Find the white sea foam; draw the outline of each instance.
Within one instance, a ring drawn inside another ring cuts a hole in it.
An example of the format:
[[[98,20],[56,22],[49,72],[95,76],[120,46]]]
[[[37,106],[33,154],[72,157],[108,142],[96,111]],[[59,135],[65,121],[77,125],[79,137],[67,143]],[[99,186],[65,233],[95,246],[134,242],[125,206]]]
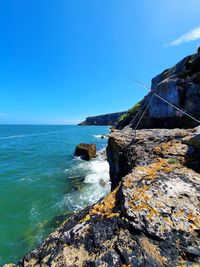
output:
[[[90,161],[84,161],[80,159],[75,159],[76,163],[72,168],[68,170],[68,178],[76,178],[79,176],[84,175],[84,180],[81,184],[81,190],[76,190],[65,195],[63,201],[59,203],[59,207],[67,206],[74,210],[78,210],[82,208],[87,205],[91,205],[97,201],[110,191],[109,165],[105,158],[104,150],[98,151],[97,158]]]
[[[102,139],[107,139],[109,138],[105,135],[94,135],[95,138]]]
[[[0,137],[0,140],[7,139],[20,138],[24,137],[26,135],[14,135],[10,136]]]
[[[54,131],[50,132],[42,133],[34,134],[18,135],[4,136],[0,137],[0,140],[8,139],[19,138],[30,137],[34,137],[46,135],[56,134],[61,132],[65,132],[63,131]]]

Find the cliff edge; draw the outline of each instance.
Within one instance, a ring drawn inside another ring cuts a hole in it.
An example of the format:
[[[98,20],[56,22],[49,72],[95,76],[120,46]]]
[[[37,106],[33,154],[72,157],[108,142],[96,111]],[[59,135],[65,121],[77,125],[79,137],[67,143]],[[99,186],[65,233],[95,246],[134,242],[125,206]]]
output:
[[[134,131],[133,115],[144,108],[149,101],[150,94],[145,97],[143,101],[122,117],[117,127],[122,128],[127,125],[124,130],[113,130],[108,139],[107,155],[110,167],[110,172],[112,191],[94,205],[74,214],[71,218],[63,222],[62,226],[53,233],[35,249],[29,253],[16,265],[6,265],[8,266],[31,267],[51,266],[62,267],[98,266],[135,267],[190,267],[200,267],[200,126],[196,127],[196,122],[183,116],[177,117],[173,108],[155,98],[148,107],[147,113],[141,122],[139,130]],[[152,85],[161,96],[199,117],[200,84],[199,80],[200,68],[200,57],[199,52],[195,55],[187,57],[171,69],[169,69],[154,79]],[[180,125],[182,129],[175,128]],[[194,126],[194,128],[184,129],[190,127]],[[145,127],[153,129],[142,129]]]
[[[111,169],[111,178],[113,191],[93,206],[79,212],[63,223],[61,227],[53,233],[37,248],[28,254],[16,266],[54,266],[58,267],[65,266],[144,266],[148,267],[169,266],[199,266],[200,260],[200,167],[200,126],[191,130],[182,130],[178,129],[170,130],[164,129],[138,130],[136,136],[134,131],[129,127],[125,132],[115,130],[110,136],[108,148],[108,156]]]

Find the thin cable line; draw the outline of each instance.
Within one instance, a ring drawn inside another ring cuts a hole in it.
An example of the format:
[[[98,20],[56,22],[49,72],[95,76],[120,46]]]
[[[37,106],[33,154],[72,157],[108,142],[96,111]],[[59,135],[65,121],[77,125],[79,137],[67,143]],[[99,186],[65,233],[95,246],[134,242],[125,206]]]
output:
[[[191,115],[187,112],[180,108],[176,106],[172,103],[159,95],[156,93],[155,92],[155,96],[162,100],[166,103],[170,105],[179,111],[181,111],[181,112],[189,117],[200,124],[200,121]]]
[[[136,131],[145,114],[153,98],[155,94],[156,93],[153,93],[144,111],[141,117],[136,125],[134,129],[135,131],[135,136],[133,137],[136,137]]]
[[[143,109],[139,109],[139,110],[132,120],[128,123],[130,124],[126,126],[122,131],[123,132],[125,132],[128,127],[129,129],[129,126],[131,123],[132,125],[135,120],[139,115],[139,114],[143,112]],[[150,103],[152,98],[150,98],[150,99],[146,104],[144,107],[145,110],[147,106],[149,106]]]
[[[162,97],[158,94],[155,92],[154,91],[154,95],[161,100],[175,108],[176,110],[181,111],[181,112],[189,117],[200,124],[200,120],[196,119],[193,115],[189,114],[188,112],[181,108],[175,105],[169,101]],[[130,77],[130,79],[137,83],[146,89],[148,89],[148,91],[151,90],[148,86],[141,82],[137,80],[132,77]],[[153,88],[152,91],[153,93]]]

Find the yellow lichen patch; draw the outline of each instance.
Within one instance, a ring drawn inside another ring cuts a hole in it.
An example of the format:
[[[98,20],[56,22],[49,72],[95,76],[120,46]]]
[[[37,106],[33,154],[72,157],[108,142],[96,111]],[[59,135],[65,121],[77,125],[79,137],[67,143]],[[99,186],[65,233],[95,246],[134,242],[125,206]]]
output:
[[[99,203],[95,205],[94,206],[89,212],[89,214],[90,216],[95,215],[101,215],[103,217],[111,216],[113,208],[115,207],[116,201],[116,195],[118,191],[119,187],[118,186],[115,190],[110,193]]]
[[[153,151],[158,154],[163,154],[163,152],[169,149],[173,144],[173,142],[171,141],[157,146],[156,146]]]
[[[150,164],[146,166],[139,166],[134,169],[141,174],[143,174],[143,178],[146,179],[155,179],[159,171],[163,171],[163,172],[167,173],[173,170],[174,166],[174,165],[172,166],[169,164],[167,160],[159,158],[157,161],[157,162]]]
[[[115,190],[110,193],[99,203],[95,204],[91,210],[89,212],[80,222],[86,222],[90,220],[92,216],[96,215],[100,215],[102,217],[112,218],[114,217],[118,217],[121,215],[118,213],[113,213],[112,211],[115,206],[116,202],[116,195],[118,191],[119,187],[119,185]]]
[[[180,150],[184,147],[186,146],[179,141],[180,140],[176,140],[174,141],[170,141],[166,143],[163,143],[159,145],[154,148],[153,152],[160,155],[165,156],[169,154],[177,154],[178,151],[178,154],[182,155],[182,152],[185,152]]]
[[[173,226],[173,224],[172,220],[168,217],[163,217],[163,219],[168,225]]]
[[[80,223],[89,221],[91,217],[90,216],[88,213],[80,222]]]
[[[109,215],[107,215],[107,218],[119,217],[121,215],[118,213],[112,213]]]
[[[127,177],[124,181],[124,186],[128,188],[131,188],[133,184],[133,181],[131,176]]]
[[[149,205],[148,201],[150,198],[148,195],[148,186],[146,185],[143,186],[139,188],[136,188],[133,192],[131,196],[131,200],[128,201],[130,206],[134,212],[139,212],[143,210],[146,210],[147,214],[147,217],[150,221],[154,216],[158,216],[158,212],[154,208]]]
[[[193,223],[195,227],[193,228],[200,228],[200,216],[195,214],[190,213],[189,215],[188,213],[187,219]]]
[[[181,210],[182,211],[178,211],[173,214],[173,216],[174,216],[178,218],[185,216],[185,212]]]
[[[150,242],[148,239],[143,237],[143,238],[140,239],[141,244],[143,248],[149,256],[150,256],[154,259],[161,264],[165,264],[167,261],[167,259],[165,257],[161,256],[160,251],[160,249],[155,245],[151,243]]]

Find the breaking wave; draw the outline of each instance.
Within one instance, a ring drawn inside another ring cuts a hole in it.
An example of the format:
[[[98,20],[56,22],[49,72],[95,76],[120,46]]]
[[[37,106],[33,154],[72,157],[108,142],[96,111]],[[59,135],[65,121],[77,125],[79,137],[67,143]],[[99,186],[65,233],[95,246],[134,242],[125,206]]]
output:
[[[97,201],[110,191],[110,186],[109,165],[105,156],[105,149],[100,151],[99,150],[97,157],[90,161],[84,161],[79,158],[74,159],[74,164],[71,169],[67,169],[66,172],[69,178],[74,186],[73,191],[65,195],[61,203],[58,204],[61,206],[70,206],[70,208],[74,210],[78,210],[86,206],[94,203]]]

